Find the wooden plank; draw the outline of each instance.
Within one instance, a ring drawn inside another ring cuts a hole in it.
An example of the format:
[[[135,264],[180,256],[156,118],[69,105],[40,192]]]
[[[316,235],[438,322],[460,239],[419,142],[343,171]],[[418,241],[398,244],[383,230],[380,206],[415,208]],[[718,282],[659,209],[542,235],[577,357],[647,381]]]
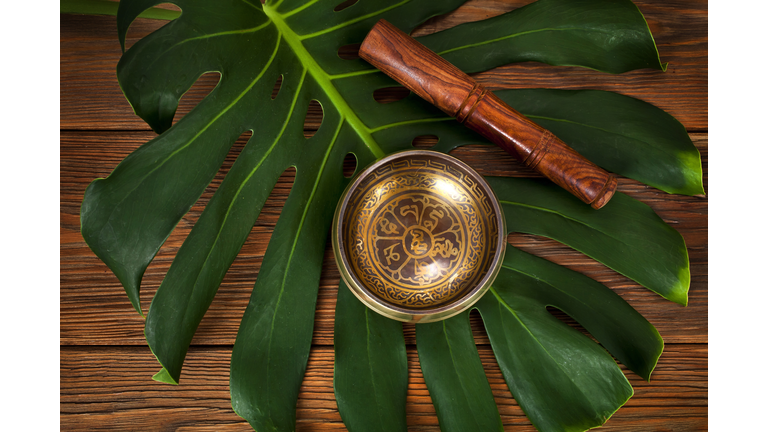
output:
[[[150,132],[61,132],[61,343],[67,345],[93,344],[98,345],[145,345],[142,318],[135,313],[116,278],[85,244],[79,231],[79,207],[86,187],[94,178],[106,176],[125,155],[155,135]],[[691,262],[692,280],[689,306],[684,308],[667,301],[597,262],[554,241],[535,236],[512,234],[511,239],[513,245],[585,274],[614,289],[656,326],[668,343],[692,342],[703,343],[707,341],[707,199],[667,194],[633,181],[622,178],[618,189],[650,205],[665,220],[681,232],[687,243]],[[228,273],[196,335],[193,344],[213,345],[234,343],[241,316],[246,306],[271,234],[292,183],[292,172],[282,177],[254,227],[250,236]],[[177,227],[146,272],[142,286],[142,301],[145,311],[179,247],[243,146],[246,138],[241,137],[232,150],[218,175],[192,210]],[[339,275],[329,246],[326,251],[318,299],[313,344],[333,345],[333,320]],[[490,146],[474,146],[455,150],[454,154],[485,175],[535,175],[497,148]],[[702,153],[706,173],[708,149],[706,134],[693,134],[692,138]],[[478,343],[488,342],[478,316],[472,319]],[[406,325],[406,341],[415,343],[413,325]]]
[[[139,430],[240,431],[252,429],[230,409],[228,381],[230,348],[193,348],[188,355],[179,386],[160,384],[149,379],[158,367],[149,349],[142,347],[63,347],[61,353],[61,430],[116,431]],[[610,419],[602,430],[615,431],[682,430],[705,430],[707,419],[707,346],[695,344],[668,344],[649,384],[624,368],[635,390],[635,396]],[[307,372],[301,388],[297,405],[297,430],[345,431],[338,411],[333,392],[333,348],[314,346],[311,351]],[[407,419],[410,431],[439,431],[438,422],[419,365],[415,347],[408,346],[409,378]],[[506,431],[535,431],[507,388],[490,347],[482,344],[478,349]]]
[[[676,0],[670,1],[643,0],[635,2],[644,14],[654,35],[662,61],[670,63],[666,73],[649,70],[632,71],[618,76],[575,67],[555,67],[531,62],[501,67],[477,75],[477,79],[491,88],[524,88],[537,87],[609,90],[639,98],[660,107],[676,117],[691,131],[703,131],[707,129],[708,100],[707,95],[708,66],[707,59],[707,2],[703,0]],[[60,19],[61,84],[60,91],[61,129],[148,130],[147,125],[132,112],[117,83],[115,69],[121,54],[114,17],[62,15]],[[471,0],[451,14],[431,19],[413,33],[418,36],[449,28],[460,23],[488,18],[528,4],[531,0]],[[175,119],[190,111],[218,82],[218,74],[205,75],[183,98]],[[164,22],[139,18],[129,29],[127,46],[162,26]]]
[[[283,175],[197,332],[179,387],[165,386],[149,379],[158,367],[143,338],[143,320],[133,311],[116,277],[87,247],[79,232],[79,208],[84,189],[93,178],[106,176],[126,155],[154,136],[134,113],[118,87],[114,72],[120,53],[114,17],[61,16],[61,21],[61,159],[61,430],[108,430],[163,429],[205,431],[252,430],[231,411],[228,392],[229,354],[267,244],[293,180],[291,171]],[[662,218],[681,232],[690,250],[692,278],[689,307],[676,306],[588,258],[553,241],[535,236],[513,234],[509,240],[516,246],[594,278],[615,290],[658,328],[667,345],[651,383],[645,383],[632,373],[627,373],[637,393],[601,430],[630,431],[667,430],[707,430],[707,198],[672,196],[630,180],[621,179],[620,190],[650,205]],[[475,76],[491,89],[538,87],[611,90],[648,101],[671,113],[685,125],[703,156],[706,190],[708,150],[707,131],[707,2],[703,0],[636,0],[657,41],[662,61],[671,63],[667,73],[647,70],[613,75],[572,67],[556,67],[531,63],[505,66]],[[298,430],[345,430],[338,413],[332,389],[333,319],[339,276],[331,253],[327,248],[317,305],[313,346],[298,405]],[[215,180],[170,237],[145,275],[142,298],[145,310],[177,250],[245,143],[241,136]],[[494,359],[479,315],[471,316],[473,331],[507,431],[534,431],[508,391]],[[440,430],[418,365],[413,325],[404,325],[409,361],[408,421],[410,430]],[[454,13],[431,19],[413,33],[421,35],[510,11],[532,0],[471,0]],[[453,152],[484,175],[533,175],[495,147],[474,146]],[[219,77],[212,73],[201,78],[183,98],[176,119],[188,112],[212,89]],[[138,19],[129,31],[128,46],[163,25],[160,21]],[[305,134],[317,128],[318,110],[309,112]],[[578,323],[559,313],[560,318],[579,329]]]

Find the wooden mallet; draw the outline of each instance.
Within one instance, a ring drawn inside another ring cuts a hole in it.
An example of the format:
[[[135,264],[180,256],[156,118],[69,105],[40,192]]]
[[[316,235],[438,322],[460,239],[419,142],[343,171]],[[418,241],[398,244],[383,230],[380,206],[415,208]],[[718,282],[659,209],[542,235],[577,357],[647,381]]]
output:
[[[371,30],[361,45],[359,52],[361,57],[410,90],[497,145],[596,209],[603,207],[612,197],[617,187],[617,181],[615,177],[586,159],[550,132],[531,121],[505,103],[462,71],[385,20],[380,20]]]

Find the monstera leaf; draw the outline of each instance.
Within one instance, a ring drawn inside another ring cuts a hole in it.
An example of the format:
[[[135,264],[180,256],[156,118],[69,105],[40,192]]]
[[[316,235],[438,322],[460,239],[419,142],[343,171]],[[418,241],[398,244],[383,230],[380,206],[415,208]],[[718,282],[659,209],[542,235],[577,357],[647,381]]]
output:
[[[176,0],[182,14],[125,52],[116,69],[120,85],[135,112],[160,134],[124,159],[107,179],[97,179],[87,188],[81,211],[82,234],[91,249],[116,273],[135,309],[142,314],[139,291],[142,275],[169,234],[210,183],[237,137],[249,130],[251,137],[185,241],[151,303],[144,328],[148,344],[162,366],[155,379],[176,385],[189,344],[226,272],[240,250],[280,174],[294,166],[297,177],[271,238],[233,349],[230,382],[233,409],[257,430],[294,430],[295,407],[310,348],[316,298],[326,239],[334,209],[347,180],[342,173],[343,160],[352,153],[359,169],[388,153],[409,148],[415,135],[437,135],[436,151],[484,141],[413,95],[395,103],[381,104],[372,97],[375,90],[396,85],[362,60],[339,58],[338,48],[359,42],[380,18],[408,32],[431,17],[451,11],[465,0],[362,0],[352,4],[338,0],[218,0]],[[512,253],[491,293],[478,304],[499,362],[512,392],[540,430],[581,430],[601,424],[633,393],[614,361],[595,343],[551,317],[545,308],[549,304],[573,315],[618,359],[648,379],[662,346],[655,329],[605,287],[519,253]],[[616,74],[641,67],[664,70],[644,18],[631,1],[587,0],[541,0],[509,13],[426,36],[420,41],[469,73],[519,61],[581,66]],[[576,149],[612,171],[673,193],[702,194],[700,157],[681,124],[663,111],[635,99],[604,92],[534,90],[498,92],[507,102],[573,144]],[[621,194],[599,213],[576,202],[553,185],[510,179],[492,181],[515,230],[549,236],[582,251],[668,299],[685,305],[689,280],[687,253],[681,238],[648,208]],[[340,411],[350,430],[404,430],[406,371],[401,327],[367,311],[341,286],[337,311],[335,388]],[[466,314],[416,331],[427,383],[445,429],[464,430],[500,426],[466,327]],[[203,73],[219,72],[219,84],[196,108],[172,125],[179,99]],[[132,0],[118,4],[118,34],[122,45],[131,21],[165,0]],[[303,136],[304,115],[313,99],[323,108],[322,124],[310,139]],[[451,394],[458,391],[469,403],[461,412]],[[530,348],[529,355],[511,347],[516,344]],[[472,412],[484,416],[470,423]]]
[[[662,351],[663,342],[655,328],[613,291],[589,278],[508,246],[500,273],[490,290],[476,305],[481,314],[495,354],[511,392],[534,425],[541,431],[584,430],[601,425],[632,396],[632,388],[609,353],[584,335],[558,320],[545,309],[549,306],[562,310],[583,325],[600,344],[635,373],[648,380]],[[593,257],[608,264],[613,253],[626,257],[613,268],[620,272],[648,266],[668,275],[680,274],[686,286],[672,289],[684,298],[687,287],[688,260],[682,237],[665,223],[646,205],[619,193],[600,211],[593,210],[564,191],[534,180],[510,178],[488,178],[502,205],[510,232],[540,233],[588,253],[595,241],[604,246]],[[416,325],[417,346],[421,365],[442,429],[458,431],[499,429],[498,412],[476,350],[466,313],[441,322]],[[335,347],[337,365],[354,361],[356,370],[382,370],[388,377],[388,387],[404,378],[391,352],[402,338],[401,331],[374,319],[357,328],[349,325],[350,318],[366,307],[361,302],[341,298],[353,296],[341,285],[335,320],[348,324],[335,326],[335,338],[345,343]],[[365,422],[375,424],[376,411],[350,408],[372,405],[385,394],[383,383],[371,383],[359,377],[352,387],[337,372],[336,379],[337,404],[348,425]],[[380,405],[378,410],[390,409],[383,417],[394,417],[405,406]],[[551,230],[539,232],[540,226],[553,226]],[[663,263],[645,264],[650,260]]]

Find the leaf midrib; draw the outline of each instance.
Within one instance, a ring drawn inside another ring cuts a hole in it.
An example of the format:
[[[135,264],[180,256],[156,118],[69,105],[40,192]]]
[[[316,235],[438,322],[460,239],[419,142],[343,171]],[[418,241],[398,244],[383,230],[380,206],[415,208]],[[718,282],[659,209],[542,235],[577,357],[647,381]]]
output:
[[[589,310],[594,311],[595,309],[579,297],[572,294],[562,289],[557,285],[539,277],[503,263],[502,268],[525,276],[542,283],[559,292],[567,296],[577,302],[581,304]],[[646,380],[650,382],[650,377],[658,362],[658,360],[663,351],[663,339],[662,342],[662,349],[657,354],[653,365],[647,375],[641,374],[633,369],[632,370]],[[551,306],[556,307],[581,323],[574,315],[572,315],[566,310],[567,308],[557,305],[552,302],[548,302],[547,306]],[[661,339],[661,337],[653,326],[652,327],[659,339]],[[614,322],[613,318],[609,318]],[[599,339],[597,343],[601,343]]]
[[[366,146],[377,159],[384,157],[385,153],[373,137],[369,128],[361,120],[332,83],[329,75],[319,65],[301,42],[301,37],[291,29],[278,12],[268,5],[263,5],[263,11],[272,21],[279,32],[294,52],[300,61],[331,101],[339,112],[343,120],[347,122],[359,136]]]
[[[376,387],[375,371],[372,364],[373,357],[371,353],[370,339],[372,334],[370,329],[368,313],[370,308],[366,307],[364,312],[366,325],[366,353],[368,358],[367,362],[372,386]],[[384,421],[382,417],[382,413],[380,409],[380,405],[378,401],[378,392],[374,390],[371,393],[374,400],[374,406],[378,416],[380,425],[385,425]]]
[[[537,281],[545,284],[555,290],[560,292],[565,295],[590,309],[594,309],[592,307],[578,297],[571,294],[563,290],[549,282],[536,276],[526,272],[517,268],[512,267],[503,263],[501,267],[508,270],[521,274]],[[550,305],[552,306],[560,308],[559,306],[552,304]]]
[[[442,320],[442,325],[443,335],[444,335],[454,370],[458,378],[459,383],[461,387],[464,398],[466,404],[469,405],[469,400],[470,392],[467,390],[465,382],[462,378],[462,373],[458,366],[453,350],[451,346],[450,339],[448,335],[448,331],[445,324],[446,320]],[[480,423],[475,415],[474,410],[468,410],[476,426],[480,426]]]
[[[610,238],[626,246],[631,246],[624,240],[598,228],[599,227],[593,226],[586,222],[557,211],[538,206],[504,200],[498,200],[503,205],[511,205],[529,208],[535,210],[541,211],[546,213],[550,213],[584,226]]]
[[[498,42],[504,40],[535,33],[547,31],[577,31],[598,32],[610,34],[610,31],[598,28],[563,27],[562,28],[552,27],[547,28],[543,28],[525,31],[489,40],[465,45],[452,48],[439,52],[438,55],[443,55],[452,52]]]
[[[552,361],[563,374],[584,397],[594,412],[599,412],[592,402],[587,396],[582,388],[573,380],[568,372],[564,368],[552,355],[537,337],[533,333],[529,328],[520,318],[517,314],[501,297],[492,285],[489,290],[495,297],[500,307],[507,309],[536,343]]]
[[[660,151],[660,152],[669,154],[675,157],[678,157],[678,152],[668,146],[660,145],[654,140],[645,140],[633,137],[631,135],[609,130],[601,127],[577,121],[564,118],[558,118],[529,114],[525,114],[526,117],[533,119],[538,119],[547,120],[555,122],[567,123],[587,128],[598,130],[607,134],[621,137],[629,140],[638,141]]]
[[[277,300],[275,304],[270,326],[269,337],[270,341],[274,341],[273,334],[274,336],[275,321],[279,307],[285,291],[286,282],[291,266],[294,262],[293,257],[312,202],[319,186],[322,175],[340,131],[343,124],[343,119],[340,119],[334,135],[323,158],[321,165],[318,171],[319,175],[315,179],[314,185],[306,204],[293,239],[292,246],[286,261],[287,262],[283,276]],[[269,368],[271,364],[271,351],[273,344],[269,342],[267,353],[267,367]],[[272,420],[271,411],[268,417]],[[271,382],[268,382],[268,386],[271,386]],[[269,370],[266,374],[269,375]]]

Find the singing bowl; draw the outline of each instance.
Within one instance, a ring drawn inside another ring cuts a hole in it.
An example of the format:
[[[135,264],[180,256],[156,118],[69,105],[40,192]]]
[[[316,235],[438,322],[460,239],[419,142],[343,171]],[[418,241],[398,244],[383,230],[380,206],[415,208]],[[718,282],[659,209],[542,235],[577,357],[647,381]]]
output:
[[[454,157],[434,151],[412,150],[392,154],[366,167],[348,186],[337,206],[333,223],[332,240],[335,258],[344,281],[357,298],[373,310],[389,318],[406,322],[431,322],[445,319],[467,310],[486,292],[498,273],[505,252],[506,242],[505,220],[497,198],[485,180],[469,166]]]

